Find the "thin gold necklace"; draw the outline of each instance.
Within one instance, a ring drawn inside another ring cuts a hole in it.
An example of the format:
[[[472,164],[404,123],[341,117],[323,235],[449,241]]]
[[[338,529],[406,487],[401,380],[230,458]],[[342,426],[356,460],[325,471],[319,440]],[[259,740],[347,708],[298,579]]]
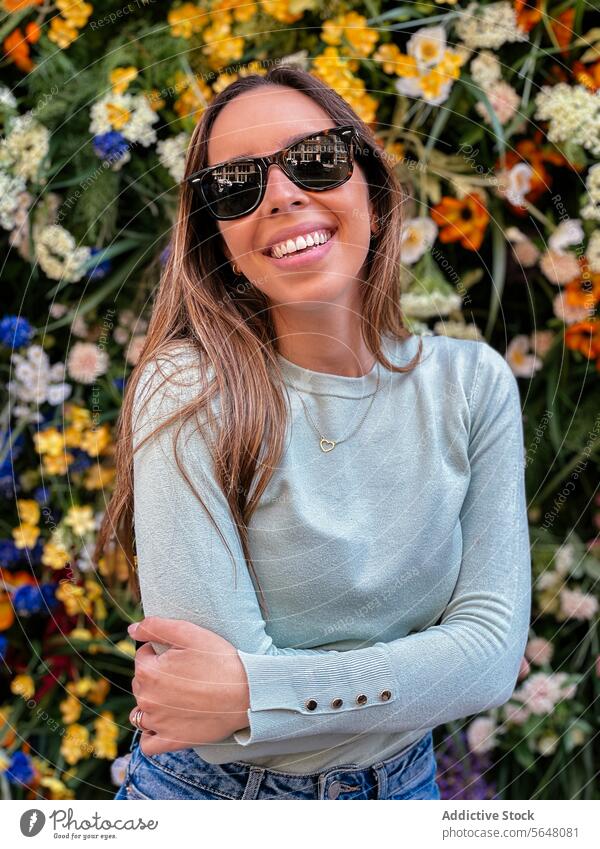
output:
[[[291,384],[298,396],[303,406],[305,412],[310,422],[320,438],[320,447],[323,452],[327,453],[333,450],[335,446],[345,441],[355,434],[362,425],[367,415],[371,408],[380,385],[380,373],[378,367],[377,374],[377,379],[376,388],[371,397],[371,400],[364,414],[355,429],[344,437],[335,441],[327,438],[322,434],[319,428],[315,423],[308,409],[297,388]]]

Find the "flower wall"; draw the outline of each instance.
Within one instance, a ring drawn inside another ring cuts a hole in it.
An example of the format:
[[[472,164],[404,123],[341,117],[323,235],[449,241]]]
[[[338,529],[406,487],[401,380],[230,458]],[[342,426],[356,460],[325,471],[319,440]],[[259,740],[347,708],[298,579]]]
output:
[[[93,540],[114,479],[114,427],[125,383],[142,349],[154,289],[169,249],[169,233],[190,132],[213,96],[240,74],[265,73],[274,62],[296,63],[333,86],[372,128],[407,190],[402,233],[403,261],[398,271],[407,324],[416,332],[485,340],[505,355],[521,387],[534,589],[530,638],[516,689],[507,705],[434,731],[443,798],[595,798],[592,746],[599,729],[600,650],[598,632],[600,499],[598,495],[600,338],[597,309],[600,293],[600,31],[592,23],[593,4],[578,0],[387,2],[292,0],[220,0],[191,3],[0,0],[3,83],[0,87],[0,233],[4,302],[0,319],[0,363],[5,391],[0,427],[0,576],[0,790],[3,798],[112,798],[123,777],[132,731],[128,721],[135,646],[124,629],[139,613],[127,590],[125,563],[92,563]]]

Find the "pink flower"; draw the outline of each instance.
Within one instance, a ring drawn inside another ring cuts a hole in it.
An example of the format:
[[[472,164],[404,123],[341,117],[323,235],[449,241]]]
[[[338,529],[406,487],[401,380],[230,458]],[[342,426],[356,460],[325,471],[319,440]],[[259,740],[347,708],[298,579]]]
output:
[[[555,335],[553,331],[549,330],[538,330],[531,333],[530,338],[530,346],[534,354],[538,355],[543,358],[548,352],[552,344]]]
[[[573,618],[579,620],[591,620],[599,608],[598,600],[593,595],[583,593],[578,589],[573,590],[563,587],[560,592],[561,608],[562,615],[567,618]]]
[[[578,306],[574,306],[567,303],[564,298],[561,291],[553,298],[553,311],[555,316],[568,325],[588,319],[593,310],[584,305]]]
[[[509,344],[505,356],[514,374],[519,377],[532,377],[543,365],[541,360],[534,354],[529,353],[530,340],[528,336],[522,334],[514,337]]]
[[[542,256],[540,260],[540,268],[549,281],[557,285],[561,284],[565,284],[580,276],[581,272],[581,268],[577,258],[573,253],[565,252],[559,252],[555,250],[549,249]]]
[[[513,698],[522,702],[532,714],[539,715],[550,714],[553,710],[556,702],[560,700],[561,696],[559,683],[554,676],[540,672],[532,675],[526,680],[519,690],[515,692]]]
[[[146,340],[146,334],[139,334],[134,336],[133,336],[126,352],[126,361],[132,365],[136,365],[140,356]]]
[[[469,748],[472,752],[483,753],[492,750],[496,744],[496,740],[495,733],[497,729],[495,721],[490,717],[479,717],[469,724],[466,735]]]
[[[535,637],[528,641],[525,653],[526,657],[533,663],[540,666],[550,663],[554,650],[552,643],[545,639],[540,637]]]
[[[530,715],[528,709],[524,706],[519,706],[509,703],[503,707],[505,721],[510,722],[516,725],[520,726],[524,724]]]
[[[70,377],[75,381],[86,384],[91,384],[101,375],[107,372],[109,361],[108,353],[100,349],[95,343],[77,342],[72,347],[67,360],[67,370]]]
[[[497,82],[491,87],[484,90],[501,124],[505,124],[513,117],[520,103],[520,96],[517,92],[510,84],[502,80]],[[486,123],[491,125],[491,118],[487,109],[483,103],[478,102],[475,107],[478,112]]]

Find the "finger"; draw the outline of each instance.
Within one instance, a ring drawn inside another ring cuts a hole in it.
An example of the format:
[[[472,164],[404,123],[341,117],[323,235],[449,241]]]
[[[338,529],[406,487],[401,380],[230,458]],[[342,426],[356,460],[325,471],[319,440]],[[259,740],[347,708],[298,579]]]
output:
[[[211,632],[188,621],[172,619],[155,616],[150,616],[128,627],[128,633],[138,641],[145,641],[152,640],[168,646],[172,645],[181,648],[186,647],[191,639],[198,634],[199,630],[210,634]]]
[[[155,755],[170,751],[175,751],[187,748],[192,744],[163,737],[158,734],[151,735],[146,732],[142,732],[140,739],[140,747],[143,754],[148,755]]]

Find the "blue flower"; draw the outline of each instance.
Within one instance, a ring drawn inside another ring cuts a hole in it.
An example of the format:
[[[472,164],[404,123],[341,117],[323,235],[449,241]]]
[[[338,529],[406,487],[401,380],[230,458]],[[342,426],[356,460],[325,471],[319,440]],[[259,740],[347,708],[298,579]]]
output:
[[[12,315],[8,315],[0,320],[0,343],[9,348],[18,348],[28,344],[34,333],[34,331],[27,319]]]
[[[74,456],[74,460],[69,466],[70,472],[80,472],[84,471],[92,465],[93,460],[88,454],[81,449],[71,449]]]
[[[31,615],[37,613],[42,609],[43,603],[43,597],[38,587],[29,585],[23,585],[16,590],[12,595],[12,600],[14,608],[17,614],[21,616]]]
[[[105,278],[112,268],[112,262],[108,259],[95,264],[88,274],[90,280]],[[91,248],[91,256],[95,256],[104,249],[96,248]]]
[[[113,385],[121,392],[123,392],[125,384],[125,378],[113,378]]]
[[[20,750],[14,753],[8,768],[4,774],[12,784],[26,784],[32,780],[35,774],[30,757]]]
[[[8,641],[5,636],[0,634],[0,660],[4,660],[6,656],[7,651],[8,647]]]
[[[33,495],[34,499],[42,506],[47,505],[49,500],[49,496],[48,492],[43,485],[38,487],[34,490]]]
[[[21,559],[22,555],[22,550],[18,549],[15,544],[13,539],[0,539],[0,567],[9,567],[17,565]]]
[[[58,605],[58,601],[55,596],[56,590],[56,584],[52,583],[46,583],[41,585],[41,593],[44,600],[50,610]]]
[[[129,146],[127,141],[121,133],[113,130],[106,133],[95,136],[93,140],[93,148],[98,157],[104,160],[118,161],[127,151]]]

